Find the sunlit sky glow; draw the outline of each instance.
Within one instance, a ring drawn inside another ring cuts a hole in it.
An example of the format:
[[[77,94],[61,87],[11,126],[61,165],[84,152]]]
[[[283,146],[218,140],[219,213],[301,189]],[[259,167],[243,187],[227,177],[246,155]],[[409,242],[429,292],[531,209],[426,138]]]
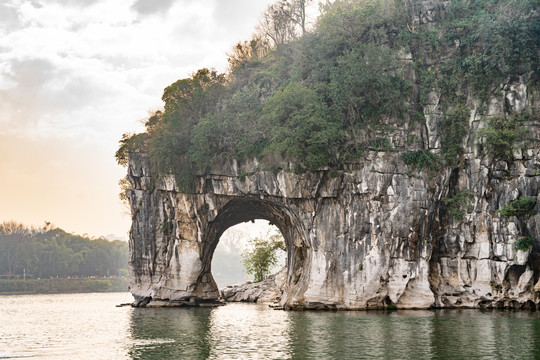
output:
[[[162,107],[161,97],[163,89],[174,81],[188,76],[203,67],[212,67],[224,72],[227,65],[226,54],[237,41],[249,39],[262,13],[271,0],[0,0],[0,221],[15,220],[30,225],[42,225],[46,220],[70,232],[99,236],[113,234],[126,239],[130,224],[130,217],[118,197],[118,180],[125,175],[125,169],[116,164],[114,154],[123,133],[143,130],[141,122],[151,110]]]

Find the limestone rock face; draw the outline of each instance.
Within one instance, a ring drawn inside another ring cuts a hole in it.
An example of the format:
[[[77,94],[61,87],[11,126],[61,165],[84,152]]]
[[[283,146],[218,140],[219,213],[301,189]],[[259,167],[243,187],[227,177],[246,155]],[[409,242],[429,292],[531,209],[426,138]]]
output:
[[[159,177],[151,173],[149,162],[144,154],[131,154],[127,176],[132,186],[128,193],[132,209],[133,222],[130,237],[130,262],[131,290],[138,304],[186,303],[199,304],[215,301],[220,295],[211,273],[211,257],[222,233],[231,226],[254,219],[265,219],[278,226],[286,242],[288,257],[280,301],[282,306],[290,308],[321,308],[354,309],[384,308],[390,304],[399,308],[458,307],[537,307],[540,303],[540,217],[537,202],[535,215],[524,218],[501,216],[495,211],[521,196],[539,199],[540,167],[538,142],[522,146],[511,161],[497,161],[478,152],[478,129],[486,125],[473,107],[470,118],[470,131],[465,145],[464,164],[457,170],[417,171],[404,163],[398,151],[366,152],[365,157],[343,168],[298,174],[287,170],[277,172],[261,171],[257,162],[216,164],[211,174],[199,175],[194,193],[184,193],[178,190],[172,177]],[[523,111],[531,108],[526,82],[520,80],[505,85],[501,98],[492,100],[492,109],[502,109],[506,106],[524,106]],[[443,199],[452,188],[469,189],[472,199],[463,220],[455,220],[448,216]],[[435,117],[422,131],[432,151],[437,152],[440,125]],[[515,242],[527,233],[535,243],[526,251],[516,249]],[[539,120],[533,116],[527,128],[533,138],[540,138]],[[435,107],[438,96],[432,97]]]
[[[534,215],[525,217],[501,216],[495,212],[519,197],[539,198],[540,178],[540,103],[537,91],[529,87],[528,75],[504,80],[483,110],[478,101],[469,96],[466,106],[471,109],[460,165],[454,169],[424,170],[405,164],[401,156],[403,152],[422,149],[436,154],[441,152],[443,111],[440,94],[434,91],[428,94],[423,111],[426,122],[413,128],[396,128],[387,135],[394,151],[367,151],[357,160],[338,169],[328,169],[298,174],[293,172],[294,164],[276,172],[262,170],[256,159],[242,163],[224,162],[214,164],[211,173],[197,175],[194,192],[186,193],[177,188],[174,177],[153,175],[147,155],[139,153],[130,154],[128,173],[131,188],[128,192],[133,220],[130,236],[130,286],[136,305],[205,304],[218,300],[220,295],[211,272],[211,257],[220,237],[227,228],[239,223],[256,219],[265,219],[276,225],[283,234],[287,248],[287,267],[282,279],[279,301],[285,308],[367,309],[394,306],[400,308],[518,307],[537,308],[540,304],[540,201],[536,202]],[[497,160],[487,153],[478,132],[487,126],[490,117],[526,111],[531,117],[523,124],[533,142],[518,144],[512,160]],[[429,26],[444,14],[445,1],[426,1],[415,9],[417,26]],[[444,199],[457,190],[468,190],[471,200],[462,219],[451,218]],[[534,242],[526,251],[516,249],[516,241],[528,235]],[[243,292],[246,298],[260,298],[261,294]],[[417,139],[413,144],[406,144],[406,138]],[[221,296],[228,298],[226,289]]]
[[[281,230],[288,249],[287,272],[281,302],[283,306],[307,308],[380,308],[389,301],[403,308],[428,308],[436,302],[430,287],[429,274],[432,245],[429,230],[433,225],[437,209],[434,199],[441,190],[439,185],[426,174],[408,176],[406,167],[395,153],[373,152],[361,163],[338,172],[325,170],[313,173],[295,174],[288,171],[277,172],[256,171],[257,163],[244,164],[243,169],[233,163],[212,175],[200,176],[196,193],[187,194],[177,191],[172,180],[150,176],[147,158],[141,154],[132,154],[128,173],[134,188],[128,193],[132,205],[133,223],[130,237],[131,253],[130,263],[131,291],[138,301],[142,299],[204,302],[217,299],[219,294],[210,269],[211,255],[222,233],[230,226],[254,219],[267,219]]]

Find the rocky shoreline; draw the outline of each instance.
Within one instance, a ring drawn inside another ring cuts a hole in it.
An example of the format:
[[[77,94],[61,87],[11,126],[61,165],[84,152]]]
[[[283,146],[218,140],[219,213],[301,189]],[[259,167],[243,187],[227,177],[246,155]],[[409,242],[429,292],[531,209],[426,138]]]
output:
[[[247,302],[271,304],[279,304],[280,301],[283,294],[283,287],[285,286],[286,278],[286,268],[282,268],[278,273],[271,275],[261,282],[253,283],[248,282],[243,284],[228,286],[220,290],[220,297],[226,302]]]

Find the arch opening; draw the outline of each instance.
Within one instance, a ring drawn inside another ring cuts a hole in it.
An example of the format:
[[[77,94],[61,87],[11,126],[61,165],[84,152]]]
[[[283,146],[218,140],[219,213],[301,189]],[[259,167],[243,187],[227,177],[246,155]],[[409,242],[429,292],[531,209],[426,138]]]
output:
[[[269,221],[257,219],[252,222],[248,222],[235,225],[227,229],[220,238],[213,254],[211,268],[212,275],[220,290],[227,286],[238,285],[247,282],[254,282],[254,275],[248,274],[244,265],[244,253],[250,249],[250,243],[254,238],[263,239],[268,239],[272,236],[279,235],[277,236],[282,237],[281,231],[274,225],[270,225]],[[269,274],[274,274],[281,270],[286,264],[286,252],[278,249],[275,253],[277,260],[276,264],[270,268]]]
[[[258,220],[266,220],[271,225],[275,225],[283,237],[286,249],[286,281],[282,290],[286,291],[296,285],[303,274],[304,263],[307,257],[307,248],[302,223],[292,210],[281,204],[265,200],[249,198],[230,200],[221,210],[213,221],[209,221],[201,250],[201,259],[204,267],[202,275],[210,278],[217,291],[217,285],[212,274],[212,258],[222,235],[228,229],[238,224]]]

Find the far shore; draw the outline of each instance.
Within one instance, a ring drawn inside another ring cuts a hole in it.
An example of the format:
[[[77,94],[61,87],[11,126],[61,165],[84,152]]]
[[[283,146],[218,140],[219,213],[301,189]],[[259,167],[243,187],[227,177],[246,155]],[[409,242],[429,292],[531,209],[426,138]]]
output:
[[[105,277],[103,278],[63,278],[41,279],[0,279],[0,295],[46,294],[78,293],[101,292],[117,292],[128,291],[128,277]]]

